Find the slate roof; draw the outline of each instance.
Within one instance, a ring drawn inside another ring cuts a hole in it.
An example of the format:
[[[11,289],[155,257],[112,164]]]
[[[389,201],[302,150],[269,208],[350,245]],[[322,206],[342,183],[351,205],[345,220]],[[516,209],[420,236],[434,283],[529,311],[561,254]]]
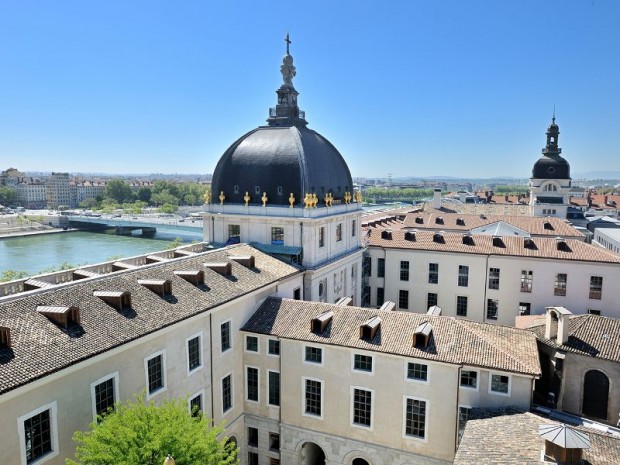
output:
[[[528,464],[541,463],[541,453],[544,447],[544,439],[539,439],[538,430],[540,425],[555,424],[560,424],[551,419],[528,412],[520,412],[513,409],[493,410],[472,409],[465,430],[454,459],[453,465],[494,464]],[[590,448],[583,451],[583,458],[586,464],[597,465],[617,465],[620,461],[620,439],[585,428],[577,428],[589,434],[590,442]]]
[[[569,337],[567,343],[559,345],[556,340],[545,339],[545,317],[534,319],[526,328],[534,332],[541,341],[548,345],[564,351],[609,360],[620,364],[620,319],[612,318],[590,314],[571,316],[569,320]]]
[[[530,238],[535,247],[524,247],[524,237],[501,237],[502,246],[493,245],[493,237],[486,235],[472,235],[473,244],[463,244],[463,235],[459,233],[443,233],[443,242],[436,242],[432,239],[436,231],[418,230],[415,234],[415,241],[404,240],[405,230],[392,230],[390,239],[382,237],[381,230],[369,228],[368,245],[377,247],[401,249],[420,250],[439,252],[450,252],[491,255],[515,256],[533,258],[568,260],[575,260],[593,262],[620,263],[620,255],[575,239],[566,239],[567,248],[559,251],[555,238],[535,237]]]
[[[241,330],[249,332],[272,335],[282,338],[348,347],[457,364],[463,364],[529,375],[541,374],[535,335],[530,332],[508,327],[475,322],[447,317],[396,311],[387,311],[313,302],[308,302],[270,297],[254,313]],[[428,349],[413,348],[413,334],[417,327],[424,322],[430,322],[433,329]],[[360,339],[360,326],[378,314],[381,319],[381,326],[371,341]],[[311,320],[327,311],[333,311],[333,319],[321,334],[311,333]]]
[[[41,290],[0,301],[0,325],[11,329],[11,349],[0,347],[0,394],[4,393],[52,373],[213,308],[286,277],[299,273],[298,269],[244,244],[238,245],[124,271]],[[41,306],[79,306],[81,322],[66,329],[58,326],[36,311]],[[228,256],[255,255],[255,269],[250,269],[232,260],[232,276],[224,276],[202,265],[207,261],[226,261]],[[127,291],[131,293],[131,307],[119,311],[92,294],[95,290],[109,292]],[[163,298],[138,283],[139,279],[164,279],[172,281],[172,295]],[[197,287],[175,274],[174,270],[204,270],[204,286]]]

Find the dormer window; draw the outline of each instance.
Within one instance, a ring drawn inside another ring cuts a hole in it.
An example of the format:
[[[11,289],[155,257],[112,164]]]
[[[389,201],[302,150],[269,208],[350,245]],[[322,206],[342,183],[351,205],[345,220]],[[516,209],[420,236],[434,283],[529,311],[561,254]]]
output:
[[[419,325],[415,330],[413,336],[413,347],[420,349],[424,349],[428,348],[432,334],[432,325],[428,321]]]
[[[10,330],[8,327],[0,326],[0,349],[3,348],[11,348],[11,343]]]
[[[260,186],[255,186],[255,193],[256,195],[260,195],[261,193]]]
[[[98,297],[119,311],[121,311],[125,308],[131,308],[131,295],[129,292],[121,291],[94,291],[93,294],[94,296]]]
[[[311,331],[316,334],[324,333],[323,332],[331,321],[333,317],[333,311],[329,311],[323,313],[316,317],[311,320]]]
[[[380,329],[381,321],[381,317],[375,316],[368,320],[360,326],[360,338],[367,341],[371,341],[375,338],[376,332]]]
[[[52,321],[66,328],[72,324],[80,324],[80,315],[79,308],[74,306],[37,306],[37,312],[45,316]]]
[[[177,276],[195,285],[199,285],[204,283],[204,271],[200,270],[180,270],[182,271],[175,270],[174,273]]]
[[[438,243],[444,243],[444,239],[443,234],[442,232],[438,232],[433,234],[433,242]]]
[[[154,292],[162,297],[172,294],[172,284],[170,280],[144,279],[138,279],[138,284],[139,284]]]
[[[210,263],[204,263],[204,266],[224,276],[230,276],[232,273],[232,264],[229,262],[225,262],[217,263],[214,262]]]
[[[381,238],[383,239],[390,240],[392,239],[392,231],[390,230],[383,230],[381,234]]]
[[[235,194],[239,194],[239,185],[234,185],[233,188],[233,193]]]
[[[463,218],[457,218],[456,220],[456,224],[460,226],[464,226],[465,224],[465,222]]]
[[[423,224],[423,217],[419,216],[415,218],[415,223],[418,224]]]

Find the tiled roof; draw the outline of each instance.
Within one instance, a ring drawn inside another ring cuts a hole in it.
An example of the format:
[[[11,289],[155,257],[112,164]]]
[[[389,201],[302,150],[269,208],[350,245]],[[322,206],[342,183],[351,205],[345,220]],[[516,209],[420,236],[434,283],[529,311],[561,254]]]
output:
[[[526,327],[535,333],[539,339],[546,344],[568,352],[572,352],[620,363],[620,319],[612,318],[591,314],[571,316],[569,320],[569,338],[565,344],[559,345],[556,340],[545,339],[545,317],[543,316],[531,322]]]
[[[513,256],[536,258],[545,258],[565,260],[574,260],[594,262],[620,263],[620,255],[575,239],[565,239],[566,247],[559,251],[556,238],[534,237],[527,239],[533,242],[533,247],[525,247],[524,243],[526,239],[522,237],[502,237],[500,241],[502,245],[494,245],[493,237],[486,235],[472,235],[473,244],[463,244],[463,234],[455,233],[442,233],[442,242],[434,241],[435,232],[426,230],[419,230],[415,232],[415,241],[405,239],[406,230],[391,230],[391,239],[382,238],[382,231],[377,229],[368,229],[371,235],[367,238],[369,246],[389,248],[443,252]]]
[[[457,364],[462,364],[530,375],[541,375],[535,335],[530,332],[513,328],[446,317],[395,311],[386,311],[312,302],[307,302],[270,297],[255,312],[242,329],[248,332],[267,334],[283,338],[348,347]],[[413,347],[413,333],[423,322],[430,322],[433,329],[428,349]],[[371,341],[360,339],[360,326],[377,315],[381,318],[380,328]],[[311,332],[311,320],[328,310],[333,312],[333,319],[321,334]]]
[[[0,394],[57,371],[81,361],[208,310],[230,300],[297,273],[298,269],[244,244],[146,266],[38,291],[0,303],[0,326],[8,327],[11,332],[11,349],[0,347]],[[80,324],[62,328],[51,322],[43,315],[37,312],[37,306],[75,306],[80,308]],[[249,269],[231,259],[232,276],[224,276],[203,266],[206,261],[226,261],[228,256],[255,255],[255,269]],[[123,290],[131,293],[131,307],[118,311],[93,294],[95,290],[107,292]],[[164,299],[138,283],[139,279],[171,280],[172,284],[172,295]],[[175,275],[174,270],[203,269],[205,285],[198,287]]]
[[[519,412],[513,409],[501,410],[490,410],[472,409],[471,413],[453,463],[455,465],[528,464],[541,463],[541,453],[544,447],[544,439],[539,438],[539,426],[544,425],[561,424],[553,420],[528,412]],[[583,458],[586,463],[593,465],[617,465],[620,461],[620,439],[607,435],[598,433],[591,429],[583,428],[577,428],[590,436],[590,449],[583,449]]]
[[[530,216],[530,209],[529,205],[523,204],[512,204],[480,203],[476,204],[456,202],[442,202],[442,209],[445,211],[450,211],[456,213],[469,214],[502,215],[515,215]],[[426,202],[423,209],[430,212],[436,211],[433,206],[433,202]]]

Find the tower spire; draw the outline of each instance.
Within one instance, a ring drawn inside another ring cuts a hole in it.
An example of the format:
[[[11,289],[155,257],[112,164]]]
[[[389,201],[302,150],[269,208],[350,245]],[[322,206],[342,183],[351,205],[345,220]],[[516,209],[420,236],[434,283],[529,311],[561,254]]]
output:
[[[284,40],[286,44],[286,53],[283,58],[280,70],[284,82],[276,92],[278,96],[276,108],[270,108],[270,114],[267,120],[270,126],[306,126],[305,113],[299,109],[297,102],[297,97],[299,94],[295,89],[292,81],[296,74],[296,69],[293,63],[293,58],[290,54],[290,44],[292,43],[288,31]]]
[[[555,103],[554,106],[552,118],[552,122],[549,126],[546,133],[547,139],[546,147],[542,151],[543,154],[549,156],[559,156],[562,150],[558,147],[559,130],[559,126],[555,122]]]
[[[555,122],[555,105],[554,103],[553,109],[552,124],[556,123]],[[288,48],[287,49],[288,51]]]

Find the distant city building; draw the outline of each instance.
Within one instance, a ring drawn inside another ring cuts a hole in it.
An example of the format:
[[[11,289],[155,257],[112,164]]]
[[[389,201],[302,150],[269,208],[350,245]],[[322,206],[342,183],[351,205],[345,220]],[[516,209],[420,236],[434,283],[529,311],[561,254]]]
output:
[[[14,168],[8,168],[8,169],[0,173],[0,186],[5,186],[14,187],[19,182],[20,178],[22,178],[26,175],[22,172],[21,172]]]
[[[555,121],[555,114],[546,132],[547,138],[546,147],[542,149],[542,156],[534,165],[530,182],[530,200],[531,216],[554,216],[562,218],[567,217],[571,188],[570,165],[561,155],[562,149],[558,147],[559,128]]]
[[[46,190],[47,204],[48,208],[52,208],[56,209],[60,206],[64,206],[70,208],[77,206],[77,195],[75,186],[72,186],[70,182],[69,174],[67,173],[52,172],[46,183]]]
[[[104,197],[105,193],[106,185],[106,181],[84,180],[77,180],[72,183],[75,187],[76,191],[77,203],[79,204],[83,201],[87,199],[94,199],[98,197]]]
[[[20,206],[30,209],[37,209],[46,208],[47,204],[47,192],[46,183],[39,179],[28,177],[23,177],[14,187],[16,191],[16,203]]]

